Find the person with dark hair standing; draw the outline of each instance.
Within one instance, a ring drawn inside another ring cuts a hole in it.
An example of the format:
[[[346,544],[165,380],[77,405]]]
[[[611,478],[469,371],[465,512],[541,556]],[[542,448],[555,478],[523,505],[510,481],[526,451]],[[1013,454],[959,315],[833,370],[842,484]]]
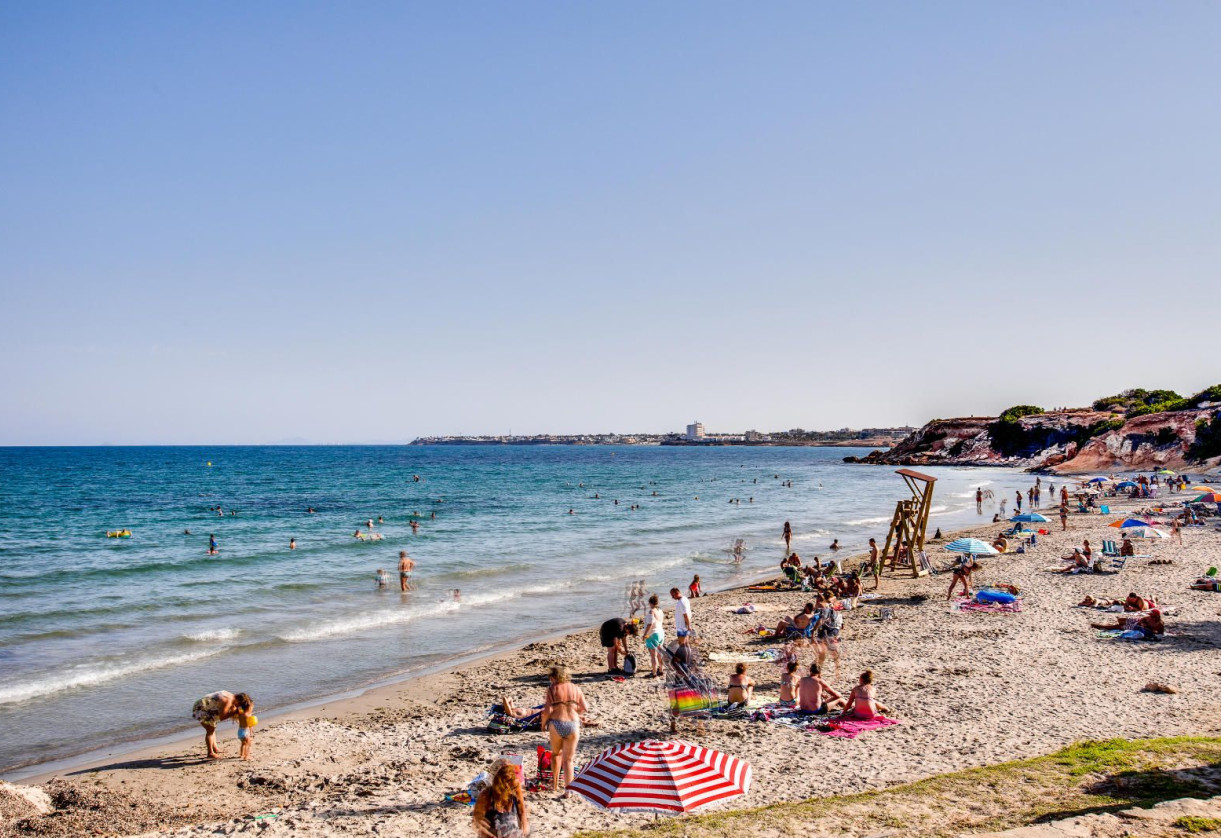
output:
[[[784,523],[782,535],[785,545],[786,555],[791,550],[792,530],[789,520]]]

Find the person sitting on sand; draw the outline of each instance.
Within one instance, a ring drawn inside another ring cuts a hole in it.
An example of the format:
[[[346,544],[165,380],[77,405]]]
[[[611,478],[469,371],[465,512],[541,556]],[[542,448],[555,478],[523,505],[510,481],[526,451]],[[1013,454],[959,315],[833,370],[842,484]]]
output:
[[[979,570],[983,567],[970,555],[964,555],[952,569],[952,580],[947,595],[947,600],[952,600],[956,586],[961,583],[963,590],[963,596],[970,597],[970,578],[973,572]]]
[[[803,633],[807,631],[815,612],[815,603],[807,602],[802,611],[792,617],[783,617],[777,625],[775,632],[776,637],[782,638],[791,632],[798,633]]]
[[[1091,572],[1092,568],[1090,563],[1078,548],[1074,548],[1073,553],[1069,556],[1062,557],[1062,560],[1070,563],[1061,568],[1051,571],[1052,572],[1078,574],[1076,573]]]
[[[809,675],[801,679],[798,686],[798,712],[804,714],[823,715],[843,704],[843,697],[820,677],[821,669],[817,662],[810,664]]]
[[[1124,535],[1120,548],[1120,557],[1131,557],[1135,555],[1133,542],[1132,542],[1130,537]]]
[[[488,787],[481,792],[475,802],[472,815],[475,830],[479,838],[522,838],[529,834],[530,825],[527,804],[517,766],[506,762],[497,768]]]
[[[216,726],[222,721],[249,714],[253,709],[253,701],[247,693],[234,694],[227,691],[218,691],[197,700],[192,707],[192,717],[205,728],[205,742],[208,758],[220,759],[222,754],[216,744],[215,735]]]
[[[1080,552],[1086,558],[1087,562],[1092,563],[1093,552],[1088,539],[1083,539],[1083,545]]]
[[[739,662],[735,667],[735,674],[730,676],[727,698],[730,706],[745,707],[752,699],[756,683],[753,678],[746,675],[747,667],[746,663]]]
[[[580,717],[588,710],[582,690],[571,682],[571,677],[566,667],[558,665],[551,667],[549,674],[550,685],[545,695],[541,719],[542,728],[549,733],[551,750],[557,763],[553,769],[552,792],[558,791],[561,772],[564,778],[565,786],[570,785],[574,778],[575,770],[574,762],[581,729]]]
[[[1126,631],[1139,631],[1143,634],[1145,639],[1153,639],[1165,633],[1165,626],[1161,615],[1161,611],[1155,608],[1146,615],[1138,618],[1133,616],[1116,616],[1114,624],[1106,624],[1090,623],[1092,628],[1100,630],[1113,630],[1118,629]]]
[[[794,682],[794,676],[799,666],[799,662],[794,659],[786,662],[785,666],[785,670],[780,679],[780,704],[785,707],[794,707],[796,704],[796,696]]]
[[[1000,533],[994,541],[991,546],[1000,553],[1005,553],[1007,550],[1008,542],[1004,534]]]
[[[841,718],[867,720],[875,718],[879,713],[886,713],[890,712],[888,708],[877,701],[875,689],[873,685],[873,671],[867,670],[861,674],[858,685],[851,690],[847,703],[841,714]]]

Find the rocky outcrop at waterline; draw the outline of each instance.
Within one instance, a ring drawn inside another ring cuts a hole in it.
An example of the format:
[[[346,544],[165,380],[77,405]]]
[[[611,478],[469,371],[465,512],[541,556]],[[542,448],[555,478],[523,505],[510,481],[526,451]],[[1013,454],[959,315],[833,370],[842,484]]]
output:
[[[1043,413],[1037,408],[1014,408],[999,417],[976,417],[933,420],[887,451],[874,451],[865,457],[846,461],[893,465],[993,465],[1065,473],[1169,469],[1203,471],[1217,468],[1221,462],[1214,438],[1221,430],[1221,406],[1205,402],[1201,407],[1146,413],[1129,417],[1124,410],[1075,409]]]

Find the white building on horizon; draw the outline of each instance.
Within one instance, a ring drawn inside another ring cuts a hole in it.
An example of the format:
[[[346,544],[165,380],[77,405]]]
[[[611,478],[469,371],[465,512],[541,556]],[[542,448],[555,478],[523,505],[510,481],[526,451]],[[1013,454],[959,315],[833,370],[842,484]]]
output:
[[[701,440],[705,439],[705,430],[704,426],[701,422],[697,421],[686,426],[686,439],[690,441]]]

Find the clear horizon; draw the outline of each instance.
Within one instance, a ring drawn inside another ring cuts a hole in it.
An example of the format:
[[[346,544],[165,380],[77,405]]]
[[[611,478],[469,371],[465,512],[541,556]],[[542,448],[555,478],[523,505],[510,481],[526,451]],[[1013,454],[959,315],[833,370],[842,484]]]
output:
[[[1221,312],[1215,266],[1221,263],[1221,168],[1215,164],[1221,6],[1214,3],[820,4],[638,3],[599,8],[556,4],[169,5],[63,2],[0,7],[0,445],[251,444],[297,438],[316,444],[399,443],[429,435],[674,432],[698,416],[713,430],[917,426],[936,416],[995,414],[1015,403],[1078,406],[1134,386],[1193,393],[1217,382],[1216,364],[1199,360]]]

